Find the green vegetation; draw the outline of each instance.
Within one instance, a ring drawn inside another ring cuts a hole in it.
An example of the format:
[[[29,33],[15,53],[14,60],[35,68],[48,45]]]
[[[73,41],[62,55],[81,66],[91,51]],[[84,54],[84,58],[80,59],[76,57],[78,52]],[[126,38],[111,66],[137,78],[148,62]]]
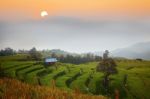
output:
[[[112,75],[110,75],[109,94],[104,93],[104,88],[102,85],[103,76],[104,76],[102,72],[96,72],[96,68],[98,64],[98,62],[91,62],[77,65],[64,63],[57,63],[58,67],[58,69],[57,69],[53,66],[46,68],[42,65],[39,63],[35,63],[35,61],[17,61],[20,57],[22,60],[24,56],[18,55],[15,56],[8,56],[0,57],[1,66],[0,64],[1,73],[3,71],[4,75],[8,77],[12,77],[13,78],[18,79],[27,83],[38,85],[49,86],[53,87],[52,86],[51,81],[55,79],[55,83],[56,87],[67,90],[72,90],[77,89],[84,93],[98,95],[105,95],[109,96],[113,98],[115,95],[115,90],[119,90],[119,95],[121,99],[149,99],[150,97],[149,93],[150,85],[150,61],[149,61],[125,60],[127,59],[116,61],[117,66],[118,74]],[[128,86],[123,86],[124,75],[128,74],[127,85]],[[19,58],[18,59],[17,56],[19,56]]]
[[[101,95],[98,96],[94,95],[83,94],[77,91],[73,92],[65,91],[66,90],[61,90],[57,88],[54,85],[52,88],[41,86],[34,86],[27,84],[21,82],[15,79],[2,78],[4,79],[0,79],[0,99],[108,99],[108,98]]]
[[[109,76],[113,74],[117,74],[117,71],[116,66],[117,66],[115,61],[114,60],[114,59],[108,57],[109,52],[107,49],[103,55],[103,58],[101,62],[99,62],[99,63],[96,69],[97,69],[98,72],[103,72],[104,74],[103,81],[102,79],[102,84],[104,88],[106,94],[107,94],[111,93],[109,91],[109,84],[111,80],[109,77]],[[126,75],[126,79],[127,81],[127,77]]]

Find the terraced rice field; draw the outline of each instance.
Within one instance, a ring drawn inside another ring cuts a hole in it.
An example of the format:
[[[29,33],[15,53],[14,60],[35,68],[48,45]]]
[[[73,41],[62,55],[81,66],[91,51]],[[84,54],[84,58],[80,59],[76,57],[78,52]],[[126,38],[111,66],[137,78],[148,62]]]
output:
[[[98,63],[99,62],[92,62],[84,64],[77,65],[64,63],[57,63],[58,67],[59,68],[55,68],[55,66],[51,66],[47,68],[46,68],[41,64],[37,64],[33,61],[9,61],[5,62],[1,62],[1,67],[4,72],[4,75],[8,77],[16,78],[24,82],[29,83],[34,85],[51,86],[51,83],[54,79],[55,83],[55,86],[62,89],[70,91],[77,89],[84,93],[99,95],[101,94],[106,95],[106,94],[103,87],[101,83],[102,81],[103,73],[99,72],[95,72],[97,71],[95,69]],[[109,95],[110,97],[114,97],[114,91],[117,90],[119,91],[119,96],[120,94],[121,99],[149,99],[150,97],[149,93],[150,85],[150,62],[148,61],[143,61],[143,62],[128,60],[130,61],[125,61],[117,62],[118,68],[117,66],[119,73],[116,75],[112,75],[111,77],[111,81],[109,90],[110,94]],[[123,77],[126,73],[128,75],[127,86],[128,87],[123,87]]]

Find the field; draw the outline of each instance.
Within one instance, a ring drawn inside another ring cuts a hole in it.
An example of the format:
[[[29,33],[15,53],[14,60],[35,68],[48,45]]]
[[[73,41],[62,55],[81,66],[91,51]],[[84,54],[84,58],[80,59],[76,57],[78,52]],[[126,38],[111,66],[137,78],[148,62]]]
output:
[[[63,90],[70,91],[77,90],[81,93],[83,93],[91,95],[102,95],[113,98],[115,97],[115,91],[118,90],[120,99],[149,99],[150,97],[149,91],[150,87],[150,61],[144,61],[126,60],[116,61],[117,63],[118,74],[114,75],[111,76],[111,82],[109,88],[109,94],[105,92],[103,87],[101,83],[102,83],[102,81],[103,73],[99,72],[95,72],[97,71],[95,69],[98,63],[99,62],[91,62],[83,64],[75,65],[76,64],[59,63],[59,62],[55,65],[59,68],[56,68],[56,66],[53,66],[46,68],[40,63],[36,63],[35,61],[28,61],[18,60],[22,57],[14,56],[11,56],[7,57],[0,57],[1,65],[0,70],[1,68],[1,76],[4,76],[13,78],[21,80],[23,82],[28,83],[31,85],[33,85],[53,87],[52,81],[56,82],[55,83],[55,86]],[[127,87],[123,86],[123,78],[126,73],[128,76],[127,83]]]
[[[13,79],[3,78],[4,79],[0,79],[0,86],[1,84],[0,88],[4,89],[6,90],[0,90],[0,99],[106,99],[106,97],[102,96],[95,96],[87,95],[77,92],[79,91],[69,92],[62,90],[59,89],[54,86],[53,88],[46,87],[40,86],[34,86],[27,84],[25,84],[17,80]]]

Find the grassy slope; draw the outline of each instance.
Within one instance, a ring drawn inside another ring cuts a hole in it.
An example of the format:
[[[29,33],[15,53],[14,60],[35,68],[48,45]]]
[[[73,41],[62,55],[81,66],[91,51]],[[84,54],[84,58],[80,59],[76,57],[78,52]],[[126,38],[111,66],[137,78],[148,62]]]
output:
[[[59,89],[54,86],[53,87],[53,88],[39,86],[35,86],[23,83],[19,81],[13,79],[3,78],[4,79],[0,79],[0,99],[106,99],[106,97],[100,96],[94,96],[82,94],[77,91],[75,92],[69,92],[62,90]]]
[[[114,80],[111,81],[110,88],[110,92],[113,93],[116,89],[120,91],[120,97],[123,99],[127,99],[125,98],[132,99],[142,99],[140,98],[149,99],[150,97],[149,93],[150,83],[150,63],[149,61],[137,62],[139,61],[127,60],[129,61],[125,61],[117,62],[118,66],[118,68],[117,66],[119,72],[117,75],[113,75],[110,77]],[[103,91],[103,86],[102,88],[101,82],[103,74],[98,72],[93,73],[93,77],[90,81],[88,85],[88,88],[85,84],[86,81],[92,71],[91,72],[91,68],[95,68],[98,63],[97,62],[93,62],[84,64],[77,65],[58,63],[59,66],[57,70],[53,67],[48,68],[53,70],[49,73],[39,78],[42,84],[43,85],[47,85],[51,86],[51,84],[50,83],[54,76],[63,71],[67,71],[65,72],[67,73],[61,76],[57,77],[56,82],[56,86],[60,88],[69,90],[74,89],[80,89],[80,91],[91,94],[97,94],[97,95],[105,93]],[[19,79],[23,79],[25,81],[33,84],[37,84],[37,80],[36,75],[37,73],[42,71],[46,69],[41,67],[43,67],[44,66],[38,65],[33,66],[31,65],[35,62],[15,61],[14,60],[12,61],[8,61],[2,62],[2,68],[4,68],[5,72],[7,72],[11,76]],[[70,79],[72,77],[81,70],[79,69],[81,68],[84,70],[83,71],[82,75],[77,77],[76,79],[72,81],[69,87],[66,84],[66,80]],[[125,74],[128,74],[128,81],[127,83],[128,85],[125,89],[122,85],[123,77]],[[15,72],[17,69],[21,71],[16,72],[19,76],[16,77]],[[67,66],[69,66],[71,70],[70,73],[67,69]],[[0,60],[5,60],[7,59],[5,56],[5,59],[0,58]],[[23,68],[30,65],[32,66],[28,68]],[[42,68],[40,69],[35,69],[38,68],[40,67]],[[111,94],[112,98],[114,94]],[[19,69],[22,68],[24,69]],[[12,60],[12,56],[11,59]]]

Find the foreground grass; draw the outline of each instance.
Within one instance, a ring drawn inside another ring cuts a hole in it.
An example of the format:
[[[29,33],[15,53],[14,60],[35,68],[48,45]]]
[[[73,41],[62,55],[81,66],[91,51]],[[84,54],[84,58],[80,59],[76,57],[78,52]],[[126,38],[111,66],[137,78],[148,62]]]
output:
[[[20,82],[20,81],[13,79],[3,78],[1,79],[0,80],[0,98],[3,99],[107,99],[106,97],[102,96],[98,95],[100,96],[96,96],[86,95],[81,93],[77,90],[73,92],[69,92],[61,90],[55,87],[55,85],[54,81],[52,82],[53,86],[51,88],[49,87],[37,86],[37,85],[35,86]]]

